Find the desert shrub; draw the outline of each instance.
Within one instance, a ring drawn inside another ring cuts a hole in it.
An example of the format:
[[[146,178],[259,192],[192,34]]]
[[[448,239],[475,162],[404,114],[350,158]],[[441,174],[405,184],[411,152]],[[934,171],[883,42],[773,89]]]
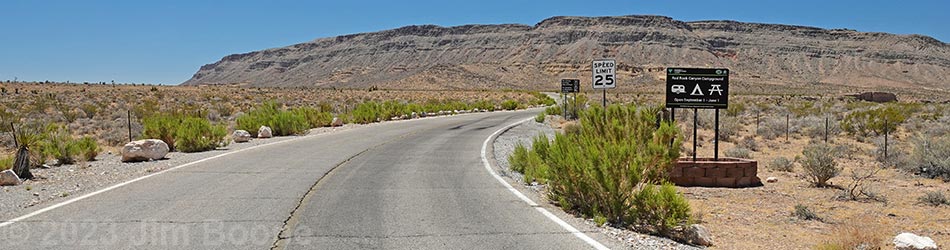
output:
[[[5,132],[10,132],[11,126],[10,128],[9,124],[18,122],[19,121],[19,117],[13,112],[11,112],[7,111],[5,106],[1,105],[0,106],[0,133]]]
[[[909,170],[913,171],[929,178],[941,178],[946,181],[950,181],[950,135],[946,135],[938,137],[929,137],[925,135],[917,135],[911,140],[914,145],[914,149],[910,157]]]
[[[764,118],[762,119],[758,129],[757,134],[769,140],[775,139],[780,137],[784,137],[786,132],[786,124],[785,117],[778,117]],[[794,128],[789,126],[789,132],[791,133]]]
[[[533,92],[532,95],[535,99],[533,104],[536,105],[550,106],[556,104],[556,101],[554,99],[547,95],[539,92]]]
[[[98,105],[86,103],[86,104],[81,105],[80,108],[83,112],[84,113],[86,118],[92,119],[97,113],[99,109]]]
[[[608,221],[619,225],[628,224],[642,224],[651,226],[661,234],[674,225],[680,225],[689,220],[689,207],[670,185],[655,187],[666,182],[666,174],[679,154],[678,148],[681,144],[676,128],[671,123],[663,123],[659,129],[655,127],[657,108],[640,108],[633,106],[612,105],[605,109],[596,106],[580,114],[580,124],[576,131],[563,134],[556,134],[553,143],[545,145],[546,137],[539,136],[535,143],[542,146],[536,146],[534,150],[547,169],[550,197],[566,209],[576,211],[588,217],[602,216]],[[672,148],[669,144],[671,140],[675,141]]]
[[[57,124],[49,124],[44,132],[41,144],[41,149],[45,155],[57,160],[59,164],[71,164],[75,162],[79,153],[79,147],[65,126]]]
[[[575,98],[567,98],[567,102],[565,102],[566,108],[567,113],[565,115],[569,114],[573,115],[574,114],[578,114],[583,111],[586,107],[587,103],[587,96],[583,94],[577,94]]]
[[[751,159],[751,151],[745,148],[739,147],[735,147],[725,151],[724,154],[727,157],[736,158],[747,159]]]
[[[318,111],[317,109],[306,107],[301,107],[293,110],[293,112],[304,117],[308,124],[310,128],[324,127],[329,126],[332,121],[333,116],[331,113],[323,111]]]
[[[793,172],[794,168],[792,161],[791,161],[787,158],[779,156],[773,159],[768,166],[772,170],[788,172]]]
[[[178,126],[181,122],[182,117],[178,115],[158,113],[142,119],[143,130],[140,139],[159,139],[166,143],[169,147],[170,151],[176,151],[175,145],[176,133]]]
[[[950,200],[942,192],[938,191],[926,191],[924,195],[918,198],[919,202],[922,204],[933,206],[950,205]]]
[[[351,113],[351,121],[357,123],[364,124],[376,122],[382,119],[382,109],[381,105],[373,101],[370,101],[359,104]]]
[[[15,134],[20,146],[29,148],[31,166],[38,166],[44,164],[49,157],[43,149],[43,143],[45,136],[45,131],[48,125],[46,124],[35,122],[30,122],[18,127]]]
[[[78,148],[79,152],[78,152],[82,159],[86,161],[95,161],[95,159],[101,151],[96,140],[94,138],[86,136],[88,137],[83,137],[76,141],[76,145]]]
[[[226,143],[225,137],[227,133],[226,127],[220,125],[216,126],[211,125],[209,121],[205,119],[193,117],[183,118],[180,124],[176,129],[175,134],[175,148],[182,152],[199,152],[212,150]]]
[[[827,135],[829,139],[833,139],[835,135],[839,134],[841,130],[840,124],[829,117],[826,125],[826,117],[813,116],[809,116],[798,120],[797,121],[802,130],[802,133],[810,138],[815,139],[824,139],[827,125]]]
[[[854,201],[863,200],[869,200],[878,201],[886,203],[887,202],[885,197],[876,191],[875,180],[875,175],[883,168],[875,167],[869,168],[853,168],[849,176],[851,180],[837,198],[841,200],[850,200]]]
[[[535,121],[539,123],[543,123],[545,120],[546,116],[544,112],[540,113],[538,113],[535,117]]]
[[[237,129],[245,130],[250,132],[254,137],[261,126],[267,126],[272,128],[272,131],[275,136],[285,136],[305,133],[311,126],[311,121],[319,123],[327,117],[314,111],[308,110],[282,110],[276,102],[269,101],[262,104],[262,105],[249,111],[245,114],[240,116],[236,119],[237,123]],[[313,120],[308,119],[307,112],[313,112]]]
[[[503,102],[502,102],[501,106],[503,110],[514,110],[518,109],[521,105],[520,103],[514,100],[507,100]]]
[[[485,100],[479,100],[472,104],[472,108],[482,110],[493,111],[497,108],[495,106],[491,101]]]
[[[581,126],[578,123],[574,122],[570,122],[565,124],[564,123],[563,129],[564,133],[569,135],[574,134],[579,134],[581,130]]]
[[[546,108],[544,113],[548,115],[562,115],[562,107],[558,106],[552,106]]]
[[[291,111],[279,111],[276,115],[272,116],[267,125],[272,128],[273,136],[286,136],[306,133],[310,127],[310,125],[305,116]]]
[[[4,156],[0,157],[0,171],[11,169],[13,165],[15,160],[15,156],[11,156],[13,155],[9,156]]]
[[[737,117],[743,114],[747,109],[744,102],[735,102],[731,104],[730,104],[726,110],[725,109],[725,114],[726,116]]]
[[[918,110],[920,106],[908,104],[885,104],[885,105],[869,109],[853,111],[845,116],[840,123],[841,129],[850,134],[865,137],[872,135],[883,135],[885,130],[892,132]]]
[[[236,120],[238,130],[245,130],[251,133],[252,136],[256,136],[256,131],[258,131],[261,126],[267,126],[273,116],[277,114],[280,110],[280,108],[276,102],[268,101],[261,105],[250,110],[244,114],[237,117]]]
[[[515,147],[513,153],[509,155],[509,159],[510,169],[517,172],[524,173],[526,167],[528,163],[527,157],[528,155],[528,150],[523,144],[519,143]]]
[[[741,128],[741,125],[736,117],[724,116],[726,117],[721,117],[720,121],[719,138],[722,141],[731,141],[736,136],[737,136]]]
[[[812,211],[806,206],[801,204],[797,204],[794,208],[792,214],[794,216],[800,219],[805,220],[809,220],[824,221],[817,214]]]
[[[640,225],[645,225],[664,235],[669,235],[672,229],[678,226],[684,225],[690,223],[690,208],[688,203],[684,197],[677,193],[673,185],[665,181],[662,185],[657,185],[650,183],[646,183],[634,197],[634,209],[635,222]]]
[[[800,161],[806,177],[811,183],[817,187],[823,187],[827,186],[827,181],[836,176],[841,172],[841,169],[837,167],[837,163],[835,160],[835,153],[833,149],[829,144],[821,143],[816,143],[806,146],[803,150]]]
[[[753,151],[757,151],[759,150],[759,146],[757,142],[754,137],[750,136],[746,136],[739,140],[737,144],[737,147],[745,148],[750,150]]]

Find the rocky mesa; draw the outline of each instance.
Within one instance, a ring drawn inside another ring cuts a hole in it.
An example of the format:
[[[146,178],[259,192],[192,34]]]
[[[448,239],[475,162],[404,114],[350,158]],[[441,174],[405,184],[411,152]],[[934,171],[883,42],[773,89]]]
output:
[[[680,21],[661,16],[617,16],[613,17],[551,17],[533,26],[513,24],[443,27],[431,25],[410,26],[384,31],[324,38],[289,46],[226,56],[217,62],[203,66],[183,85],[230,85],[264,87],[380,88],[399,89],[557,89],[557,79],[567,77],[580,78],[583,84],[589,84],[591,60],[595,58],[615,58],[618,62],[618,83],[621,88],[662,81],[665,76],[662,68],[670,66],[725,67],[732,69],[733,82],[749,84],[787,85],[827,84],[840,86],[871,87],[944,91],[950,90],[950,45],[930,37],[918,35],[902,35],[774,24],[747,23],[732,21]]]

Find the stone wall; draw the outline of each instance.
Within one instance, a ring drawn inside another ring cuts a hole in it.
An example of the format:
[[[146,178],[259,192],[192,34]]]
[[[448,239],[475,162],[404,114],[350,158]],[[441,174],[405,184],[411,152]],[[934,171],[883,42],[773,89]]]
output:
[[[670,173],[670,180],[675,184],[679,186],[726,187],[731,187],[735,188],[742,187],[762,186],[761,180],[757,176],[757,162],[752,160],[732,158],[719,158],[718,162],[710,158],[698,158],[695,162],[690,158],[681,158],[675,165]]]

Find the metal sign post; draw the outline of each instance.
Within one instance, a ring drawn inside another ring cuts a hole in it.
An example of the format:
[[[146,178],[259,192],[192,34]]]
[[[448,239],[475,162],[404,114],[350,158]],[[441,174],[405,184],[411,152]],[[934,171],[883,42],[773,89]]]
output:
[[[666,107],[672,109],[675,116],[675,108],[691,108],[694,110],[693,143],[693,161],[697,160],[697,122],[699,109],[715,109],[714,159],[718,161],[719,127],[719,109],[724,109],[728,107],[729,75],[729,69],[681,68],[668,68],[666,82]]]
[[[574,110],[571,112],[573,117],[576,117],[576,94],[579,90],[580,80],[578,79],[561,79],[561,90],[563,103],[562,108],[563,106],[563,115],[566,119],[568,117],[567,106],[568,108],[567,97],[567,93],[574,93]]]
[[[603,105],[605,108],[607,103],[606,98],[606,90],[612,88],[616,88],[616,62],[612,59],[599,59],[592,62],[592,79],[593,89],[603,89]]]

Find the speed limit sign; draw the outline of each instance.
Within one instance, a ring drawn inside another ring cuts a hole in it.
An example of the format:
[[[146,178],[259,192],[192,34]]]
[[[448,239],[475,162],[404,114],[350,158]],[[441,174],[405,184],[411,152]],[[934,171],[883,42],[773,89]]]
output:
[[[616,64],[615,60],[611,59],[600,59],[598,60],[594,60],[592,64],[592,81],[594,89],[607,89],[616,87],[616,78],[615,74],[616,70]]]

